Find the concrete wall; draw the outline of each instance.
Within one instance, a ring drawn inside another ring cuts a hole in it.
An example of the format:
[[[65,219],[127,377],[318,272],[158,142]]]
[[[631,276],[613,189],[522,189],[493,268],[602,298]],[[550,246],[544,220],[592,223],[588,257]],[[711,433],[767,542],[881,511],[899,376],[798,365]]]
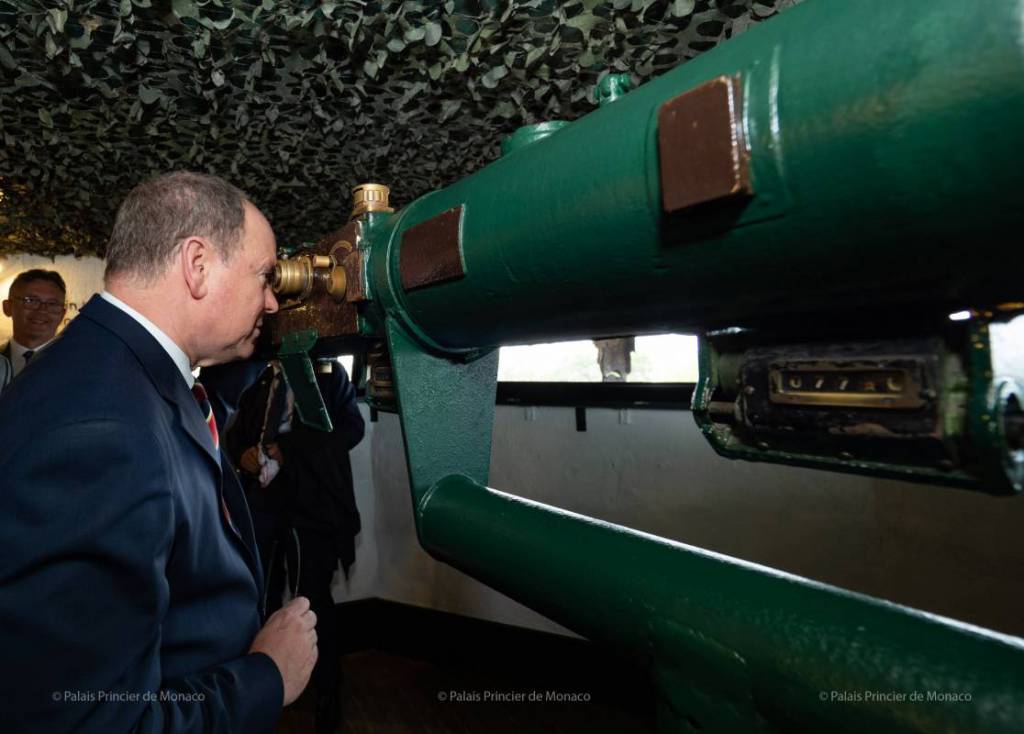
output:
[[[714,454],[696,428],[690,412],[588,410],[588,431],[577,433],[572,409],[499,407],[495,423],[490,486],[553,505],[847,588],[1014,634],[1024,634],[1024,498],[995,498],[963,491],[764,464],[727,461]],[[559,631],[559,626],[426,555],[416,543],[398,418],[382,414],[356,455],[357,491],[364,522],[353,579],[336,587],[338,599],[374,596],[540,629]]]

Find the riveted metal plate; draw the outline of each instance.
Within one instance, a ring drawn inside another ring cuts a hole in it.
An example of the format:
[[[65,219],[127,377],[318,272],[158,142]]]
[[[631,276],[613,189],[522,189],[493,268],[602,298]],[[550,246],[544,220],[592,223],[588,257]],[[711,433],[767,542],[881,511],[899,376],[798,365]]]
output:
[[[743,134],[742,117],[742,83],[740,77],[720,76],[665,102],[658,111],[658,138],[662,205],[666,213],[676,212],[696,205],[732,197],[749,196],[753,191],[750,174],[749,156]]]
[[[415,225],[403,233],[399,261],[402,288],[407,291],[462,278],[465,274],[462,254],[461,227],[463,209],[461,205]]]

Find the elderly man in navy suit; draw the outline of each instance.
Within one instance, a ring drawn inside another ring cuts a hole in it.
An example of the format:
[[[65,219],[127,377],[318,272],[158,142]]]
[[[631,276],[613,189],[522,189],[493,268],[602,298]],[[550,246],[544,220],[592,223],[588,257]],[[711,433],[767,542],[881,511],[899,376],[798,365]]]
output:
[[[0,732],[273,732],[283,704],[291,703],[304,689],[317,656],[315,617],[301,597],[263,622],[259,605],[262,576],[245,498],[219,446],[217,428],[201,385],[193,384],[192,369],[250,356],[264,315],[278,309],[268,281],[275,264],[275,239],[267,220],[242,193],[217,177],[175,172],[141,184],[121,204],[108,247],[104,293],[93,298],[64,332],[6,392],[0,406]]]

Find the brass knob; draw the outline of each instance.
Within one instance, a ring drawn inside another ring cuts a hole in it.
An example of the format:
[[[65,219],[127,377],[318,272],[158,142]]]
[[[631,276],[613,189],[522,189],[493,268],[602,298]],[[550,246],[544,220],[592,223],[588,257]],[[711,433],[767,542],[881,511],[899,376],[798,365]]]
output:
[[[286,297],[301,297],[308,293],[312,287],[313,277],[313,266],[308,257],[298,257],[287,260],[278,260],[275,266],[272,288],[276,295]]]
[[[285,260],[278,260],[275,266],[272,288],[276,296],[300,301],[309,298],[315,287],[318,293],[326,292],[338,301],[345,299],[346,285],[346,275],[343,265],[337,261],[333,255],[301,255]]]
[[[354,219],[368,212],[392,212],[393,210],[389,205],[389,187],[383,184],[365,183],[355,186],[352,191],[353,207],[351,218]]]
[[[327,285],[327,292],[337,300],[342,300],[345,298],[347,286],[347,275],[344,267],[340,265],[335,265],[330,271],[329,279]]]

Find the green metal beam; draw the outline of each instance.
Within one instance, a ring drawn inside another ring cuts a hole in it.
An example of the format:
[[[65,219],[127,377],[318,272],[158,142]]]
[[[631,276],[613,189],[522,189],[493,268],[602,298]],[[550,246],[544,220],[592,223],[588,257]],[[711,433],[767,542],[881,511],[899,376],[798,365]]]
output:
[[[422,351],[397,322],[389,320],[387,327],[388,346],[396,381],[406,454],[410,474],[414,506],[419,507],[430,487],[450,472],[457,471],[485,484],[488,476],[497,379],[498,355],[496,350],[481,358],[465,362],[454,361]]]
[[[301,422],[313,428],[326,432],[333,431],[333,425],[319,389],[309,352],[317,342],[318,334],[314,329],[286,334],[277,355],[288,385],[294,393],[296,406]]]
[[[433,555],[585,636],[603,641],[651,670],[661,697],[665,730],[717,732],[955,732],[1018,733],[1024,723],[1024,641],[544,505],[488,488],[464,476],[452,475],[435,482],[416,507],[421,544]]]

